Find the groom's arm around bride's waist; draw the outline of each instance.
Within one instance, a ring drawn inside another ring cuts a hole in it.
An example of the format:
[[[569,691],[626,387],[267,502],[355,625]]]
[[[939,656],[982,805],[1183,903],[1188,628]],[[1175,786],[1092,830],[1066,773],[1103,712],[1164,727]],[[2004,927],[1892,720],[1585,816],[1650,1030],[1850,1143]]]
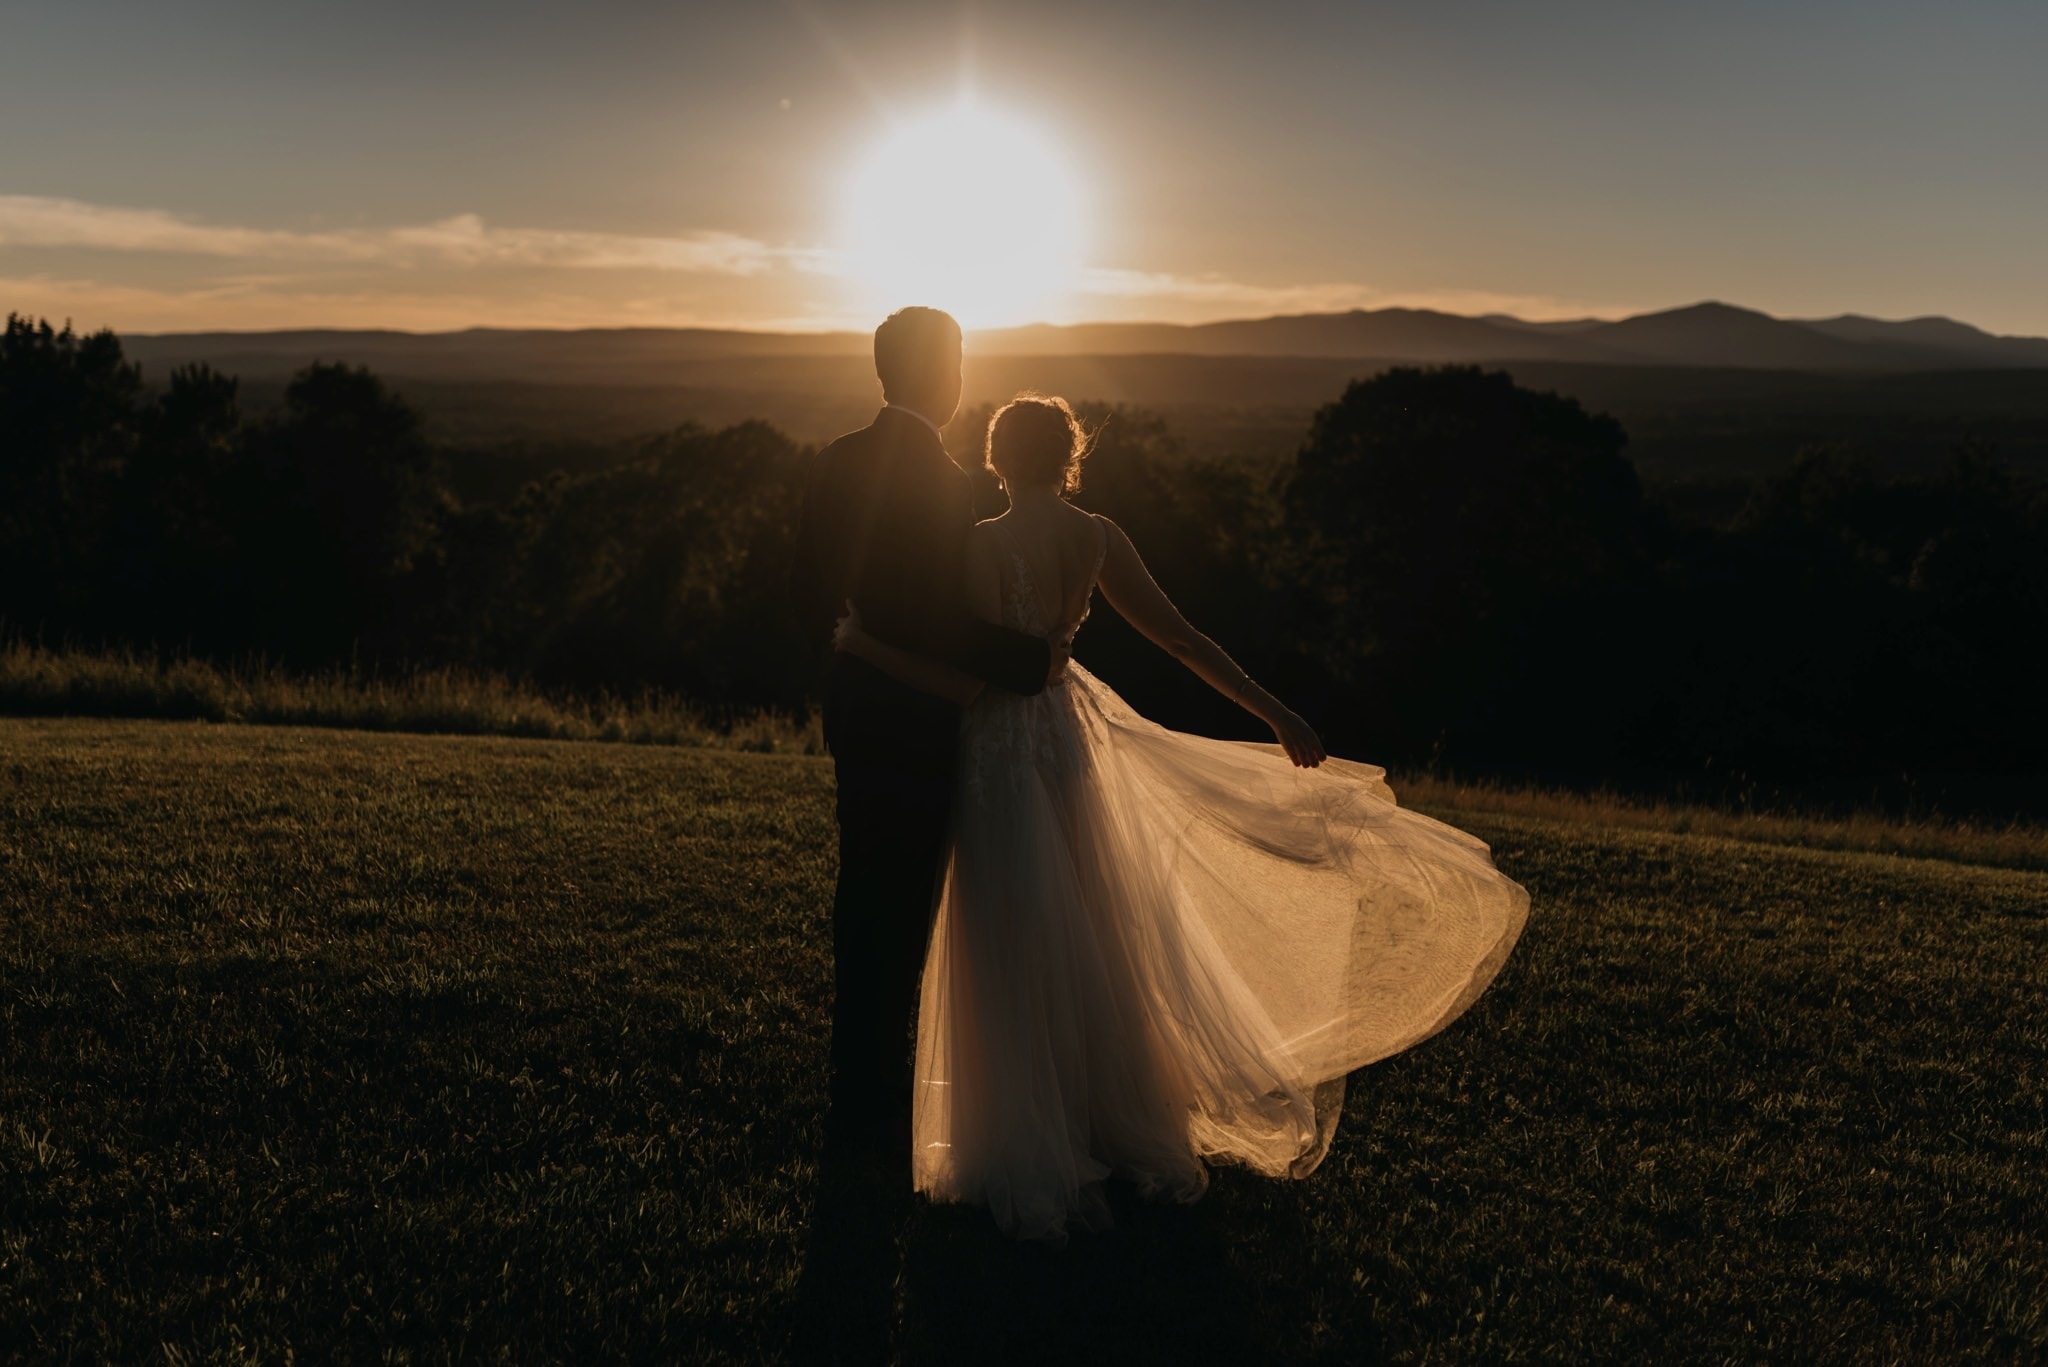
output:
[[[972,525],[971,492],[965,476],[941,451],[926,469],[913,456],[894,469],[877,470],[857,449],[843,450],[839,442],[820,456],[821,468],[806,500],[799,553],[812,615],[827,607],[835,619],[841,599],[854,601],[871,635],[907,651],[939,660],[1009,692],[1027,696],[1043,690],[1051,664],[1051,649],[1046,641],[977,619],[967,610],[964,565],[967,532]]]
[[[898,502],[894,537],[878,525],[856,603],[870,633],[882,641],[943,662],[1014,694],[1029,695],[1043,690],[1049,666],[1049,647],[1043,640],[981,620],[967,610],[965,541],[972,523],[971,491],[965,476],[948,461],[927,480],[900,480],[914,495]]]

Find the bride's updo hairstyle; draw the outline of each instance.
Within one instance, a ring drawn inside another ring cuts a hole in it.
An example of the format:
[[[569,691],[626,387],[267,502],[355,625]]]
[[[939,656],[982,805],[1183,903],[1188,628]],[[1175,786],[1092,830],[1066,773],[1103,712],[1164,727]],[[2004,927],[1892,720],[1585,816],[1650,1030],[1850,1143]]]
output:
[[[1023,393],[995,413],[989,424],[986,445],[986,464],[1010,490],[1050,486],[1063,497],[1079,491],[1081,464],[1095,443],[1067,402],[1060,397]]]

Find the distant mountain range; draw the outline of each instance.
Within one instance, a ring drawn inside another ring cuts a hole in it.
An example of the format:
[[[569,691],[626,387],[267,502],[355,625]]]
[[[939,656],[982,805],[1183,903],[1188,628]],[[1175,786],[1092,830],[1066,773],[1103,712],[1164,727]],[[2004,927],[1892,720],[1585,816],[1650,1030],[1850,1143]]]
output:
[[[1852,315],[1816,320],[1788,320],[1720,303],[1710,302],[1613,321],[1592,319],[1533,323],[1502,315],[1471,317],[1424,310],[1383,309],[1182,326],[1158,324],[1087,324],[1068,327],[1039,326],[978,334],[976,350],[1020,354],[1194,354],[1396,359],[1432,362],[1547,361],[1582,364],[1701,366],[1781,370],[1845,371],[2048,367],[2048,338],[2002,337],[1948,319],[1933,317],[1894,322]]]
[[[973,357],[1199,356],[1438,363],[1548,362],[1581,365],[1692,367],[1843,373],[2048,368],[2048,338],[2000,336],[1940,316],[1893,322],[1855,315],[1813,320],[1781,319],[1756,311],[1710,302],[1622,319],[1530,322],[1502,315],[1471,317],[1425,310],[1381,309],[1187,325],[1140,323],[1041,325],[977,332],[968,343]],[[862,333],[775,333],[690,329],[474,330],[446,333],[334,330],[136,335],[123,337],[128,353],[156,371],[197,360],[252,379],[286,374],[315,359],[352,361],[397,376],[439,380],[712,385],[734,364],[799,360],[840,363],[867,356],[871,339]]]

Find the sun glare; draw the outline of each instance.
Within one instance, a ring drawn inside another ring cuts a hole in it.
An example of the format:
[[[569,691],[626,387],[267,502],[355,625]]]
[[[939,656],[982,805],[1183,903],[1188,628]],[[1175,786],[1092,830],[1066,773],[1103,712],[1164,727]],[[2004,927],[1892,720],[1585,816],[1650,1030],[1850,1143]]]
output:
[[[948,309],[966,326],[993,326],[1052,319],[1078,280],[1083,242],[1083,207],[1077,179],[1057,147],[1038,130],[1010,116],[969,102],[896,125],[856,166],[845,190],[843,243],[851,285],[863,310],[883,312],[912,303]]]

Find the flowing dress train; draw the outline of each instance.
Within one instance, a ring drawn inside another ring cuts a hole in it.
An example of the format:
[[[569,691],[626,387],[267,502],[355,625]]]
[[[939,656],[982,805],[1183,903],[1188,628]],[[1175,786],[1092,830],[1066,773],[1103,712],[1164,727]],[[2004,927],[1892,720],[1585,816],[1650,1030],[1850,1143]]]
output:
[[[1019,1237],[1061,1239],[1069,1228],[1107,1225],[1102,1179],[1117,1174],[1152,1200],[1193,1201],[1206,1189],[1206,1161],[1235,1161],[1272,1176],[1307,1176],[1328,1151],[1350,1071],[1425,1040],[1466,1010],[1496,975],[1524,926],[1529,900],[1474,837],[1398,805],[1378,766],[1332,758],[1314,770],[1295,769],[1277,745],[1230,742],[1173,732],[1142,717],[1078,663],[1065,685],[1028,698],[989,689],[966,711],[953,852],[921,985],[914,1096],[914,1184],[934,1199],[987,1205],[1000,1228]],[[1005,625],[1051,637],[1070,636],[1081,620],[1052,621],[1025,559],[1001,523]]]

